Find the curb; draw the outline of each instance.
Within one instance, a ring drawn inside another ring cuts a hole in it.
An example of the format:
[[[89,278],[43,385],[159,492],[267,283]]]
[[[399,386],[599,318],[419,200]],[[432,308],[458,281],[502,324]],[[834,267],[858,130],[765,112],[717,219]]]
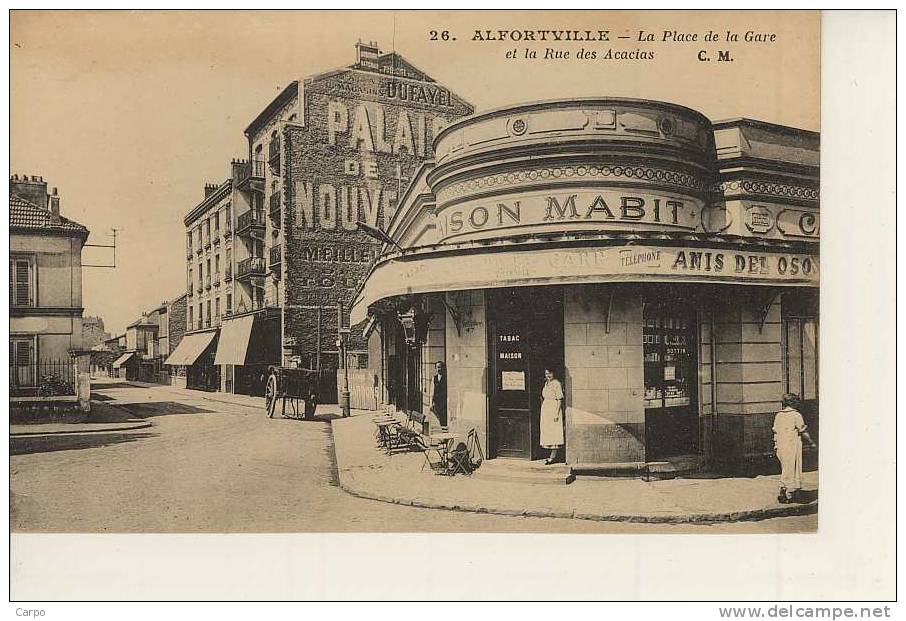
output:
[[[618,513],[606,514],[581,513],[574,511],[561,511],[549,509],[526,509],[500,508],[396,496],[388,496],[353,487],[345,479],[344,470],[340,468],[337,452],[335,436],[333,438],[334,460],[337,465],[337,478],[339,486],[344,492],[359,498],[400,505],[441,510],[523,517],[574,519],[605,522],[641,523],[656,524],[702,524],[747,521],[757,521],[780,517],[787,517],[814,514],[818,512],[818,501],[787,506],[719,513],[659,514],[622,514]],[[331,424],[331,436],[333,436],[333,424]]]
[[[117,426],[112,426],[100,428],[81,430],[76,430],[42,431],[10,433],[10,438],[21,437],[29,437],[59,435],[66,435],[90,433],[96,433],[131,430],[147,428],[153,426],[150,421],[146,420],[134,423],[122,423]]]

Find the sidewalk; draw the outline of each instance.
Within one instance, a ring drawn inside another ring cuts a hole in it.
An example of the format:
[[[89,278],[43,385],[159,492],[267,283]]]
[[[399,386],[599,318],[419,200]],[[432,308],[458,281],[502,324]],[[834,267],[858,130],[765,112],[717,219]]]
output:
[[[82,433],[111,432],[146,428],[153,426],[150,421],[134,417],[130,412],[116,406],[101,401],[91,400],[91,412],[80,416],[78,420],[45,423],[41,422],[17,423],[10,423],[10,437]]]
[[[350,418],[333,420],[332,424],[340,487],[355,496],[397,504],[472,512],[595,520],[661,523],[685,523],[754,520],[817,512],[817,500],[806,504],[778,504],[777,500],[778,476],[704,478],[690,478],[647,482],[637,479],[581,478],[569,485],[538,485],[507,481],[484,480],[465,476],[445,477],[421,470],[424,459],[422,453],[405,453],[388,456],[375,446],[370,413],[357,412]],[[817,490],[818,472],[807,472],[804,483],[806,490]]]

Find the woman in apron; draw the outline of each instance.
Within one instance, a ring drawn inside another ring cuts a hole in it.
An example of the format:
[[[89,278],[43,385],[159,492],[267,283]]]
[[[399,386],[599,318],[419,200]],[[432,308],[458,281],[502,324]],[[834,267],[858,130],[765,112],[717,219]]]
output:
[[[805,423],[801,414],[797,409],[799,402],[798,396],[790,392],[782,396],[782,409],[776,414],[773,426],[775,450],[781,465],[780,488],[778,499],[779,503],[787,503],[795,501],[802,487],[802,451],[803,439],[812,447],[816,446],[807,432]]]
[[[549,465],[557,461],[559,451],[564,443],[563,402],[564,395],[562,385],[559,380],[555,378],[554,372],[548,368],[545,372],[545,382],[542,392],[542,401],[540,417],[540,442],[543,447],[551,450],[550,456],[544,463]]]

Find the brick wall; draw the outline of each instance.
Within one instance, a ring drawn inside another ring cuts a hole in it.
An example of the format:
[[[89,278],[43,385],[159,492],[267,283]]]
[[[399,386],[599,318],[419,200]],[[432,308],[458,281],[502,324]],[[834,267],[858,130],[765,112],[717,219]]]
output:
[[[186,296],[181,296],[170,303],[167,314],[170,346],[170,352],[174,351],[186,333],[187,300]]]
[[[567,462],[572,463],[604,463],[645,461],[645,418],[643,397],[642,310],[640,297],[615,294],[610,311],[609,326],[607,321],[608,291],[606,286],[565,287],[564,332],[566,349],[565,396],[567,431]]]
[[[320,347],[322,352],[335,351],[336,332],[322,323],[326,308],[343,304],[347,313],[355,290],[380,248],[379,243],[356,229],[355,222],[361,220],[386,229],[396,209],[399,195],[413,175],[418,165],[432,156],[432,141],[440,125],[472,111],[471,107],[455,97],[455,106],[438,109],[429,103],[384,97],[387,76],[352,71],[341,74],[329,74],[305,83],[304,92],[305,125],[287,125],[283,132],[284,152],[283,205],[284,282],[285,336],[294,340],[296,353],[304,357],[318,348],[317,307],[323,306]],[[351,351],[368,351],[360,326],[353,328],[349,342]]]

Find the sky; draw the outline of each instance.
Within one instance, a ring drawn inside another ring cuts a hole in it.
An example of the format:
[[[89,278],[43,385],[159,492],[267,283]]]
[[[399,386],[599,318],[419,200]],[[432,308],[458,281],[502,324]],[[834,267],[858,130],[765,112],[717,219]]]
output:
[[[10,174],[40,175],[60,192],[62,214],[90,227],[89,243],[108,244],[112,227],[117,229],[117,269],[83,269],[84,315],[101,315],[109,332],[119,333],[143,312],[183,293],[185,286],[185,230],[181,219],[203,198],[203,185],[227,179],[231,158],[248,157],[244,128],[292,80],[354,63],[356,40],[377,41],[383,51],[395,51],[481,110],[533,100],[593,96],[626,96],[669,101],[693,107],[713,119],[747,117],[819,131],[819,18],[816,12],[604,12],[346,11],[342,12],[244,11],[12,11],[10,39]],[[498,30],[610,30],[611,43],[476,41],[475,31]],[[609,47],[620,50],[646,49],[655,53],[653,62],[576,59],[582,47],[602,54]],[[732,63],[700,62],[698,51],[731,50]],[[89,248],[82,253],[84,263],[108,263],[112,257],[106,249]],[[707,31],[739,33],[741,42],[704,43]],[[664,31],[699,34],[697,42],[662,41]],[[774,42],[744,42],[746,31],[776,34]],[[546,48],[571,51],[570,59],[543,60]],[[509,50],[523,56],[526,47],[539,53],[539,60],[506,59]],[[655,34],[656,42],[638,42],[639,30]]]

